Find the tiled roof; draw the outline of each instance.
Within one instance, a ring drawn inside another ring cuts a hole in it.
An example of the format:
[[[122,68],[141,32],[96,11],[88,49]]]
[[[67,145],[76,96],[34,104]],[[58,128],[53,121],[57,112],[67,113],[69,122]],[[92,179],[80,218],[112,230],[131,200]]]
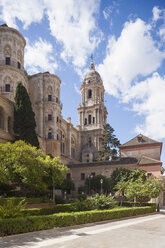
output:
[[[161,142],[154,140],[141,134],[138,135],[132,139],[120,146],[120,147],[133,146],[137,145],[150,144],[154,144],[156,143],[161,144]]]
[[[152,164],[157,164],[162,162],[159,160],[158,160],[144,156],[143,155],[140,159],[139,157],[139,162],[138,163],[139,165]]]

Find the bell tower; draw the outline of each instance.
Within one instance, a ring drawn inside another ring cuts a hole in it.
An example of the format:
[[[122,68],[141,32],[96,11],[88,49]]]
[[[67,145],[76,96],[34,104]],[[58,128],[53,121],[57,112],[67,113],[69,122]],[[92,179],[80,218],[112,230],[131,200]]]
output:
[[[102,133],[103,127],[106,123],[107,115],[107,111],[104,105],[104,88],[102,80],[99,74],[95,69],[95,65],[92,59],[90,66],[90,70],[86,74],[81,87],[81,103],[78,108],[79,118],[79,129],[81,132],[81,160],[84,162],[91,162],[95,160],[98,156],[99,144],[99,139]]]

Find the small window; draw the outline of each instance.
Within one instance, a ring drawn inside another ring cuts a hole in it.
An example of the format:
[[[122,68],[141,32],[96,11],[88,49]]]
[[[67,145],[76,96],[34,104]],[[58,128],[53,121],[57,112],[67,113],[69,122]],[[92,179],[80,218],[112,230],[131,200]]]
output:
[[[59,140],[59,137],[57,133],[57,140]]]
[[[48,101],[52,101],[52,95],[48,95]]]
[[[8,117],[8,132],[11,132],[11,117]]]
[[[89,115],[88,118],[88,124],[91,124],[91,115]]]
[[[87,164],[89,161],[90,160],[87,160]]]
[[[91,173],[92,177],[95,177],[96,173],[95,175],[95,172],[93,172]]]
[[[48,114],[48,121],[51,121],[52,119],[52,115],[50,114]]]
[[[88,142],[90,146],[92,143],[91,137],[89,137]]]
[[[10,57],[6,57],[6,65],[10,65],[11,61],[10,63]]]
[[[87,125],[87,118],[85,118],[85,122],[84,125]]]
[[[48,132],[48,139],[52,139],[52,133],[50,132]]]
[[[147,173],[147,176],[148,178],[152,176],[152,173]]]
[[[89,154],[85,155],[88,157],[89,157]]]
[[[88,90],[88,98],[92,98],[92,90]]]
[[[10,84],[6,84],[5,86],[5,90],[6,92],[10,92]]]
[[[56,103],[58,103],[58,97],[56,97]]]
[[[64,154],[65,152],[65,144],[63,143],[61,143],[61,153]]]
[[[95,117],[93,117],[93,125],[95,122]]]
[[[57,115],[57,122],[59,122],[59,119]]]
[[[20,69],[21,69],[21,65],[20,62],[17,62],[17,68]]]
[[[75,149],[73,148],[71,148],[71,154],[72,158],[75,158]]]
[[[81,180],[85,180],[85,173],[81,173]]]

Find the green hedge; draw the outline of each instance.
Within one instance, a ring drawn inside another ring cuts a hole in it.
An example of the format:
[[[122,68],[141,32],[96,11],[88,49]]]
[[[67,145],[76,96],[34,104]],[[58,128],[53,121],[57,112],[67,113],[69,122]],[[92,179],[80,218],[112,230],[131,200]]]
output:
[[[43,208],[25,209],[21,211],[24,217],[25,216],[31,216],[48,215],[56,213],[67,212],[75,212],[80,210],[76,209],[76,205],[73,203],[71,204],[59,204],[51,207]],[[137,205],[135,205],[136,207],[145,206],[150,206],[154,211],[156,208],[156,204],[154,203],[135,203]],[[134,203],[133,202],[123,202],[123,207],[134,207]],[[141,204],[143,205],[140,205]]]
[[[0,198],[0,205],[2,206],[6,204],[8,202],[6,201],[10,199],[14,200],[15,204],[17,204],[24,199],[26,199],[27,204],[33,204],[48,203],[52,203],[52,201],[48,199],[40,198],[32,198],[16,197],[12,197],[8,198]]]
[[[75,212],[76,210],[74,206],[74,204],[60,204],[50,207],[41,208],[25,209],[20,212],[24,215],[22,216],[32,216],[37,215],[35,216],[44,215],[48,215],[56,213],[65,212],[70,212],[74,211]]]
[[[56,227],[62,227],[87,223],[91,223],[99,221],[115,219],[124,217],[128,217],[143,214],[154,212],[156,210],[152,207],[147,206],[145,207],[119,208],[108,210],[95,210],[83,212],[62,213],[52,214],[54,215],[40,216],[36,216],[22,217],[10,219],[0,219],[0,228],[1,236],[28,232],[50,229]]]
[[[132,202],[124,201],[122,202],[122,206],[127,207],[132,207],[137,206],[135,207],[148,206],[152,206],[156,208],[156,203],[141,202],[134,202],[136,203]],[[119,207],[121,203],[119,201],[118,203]]]

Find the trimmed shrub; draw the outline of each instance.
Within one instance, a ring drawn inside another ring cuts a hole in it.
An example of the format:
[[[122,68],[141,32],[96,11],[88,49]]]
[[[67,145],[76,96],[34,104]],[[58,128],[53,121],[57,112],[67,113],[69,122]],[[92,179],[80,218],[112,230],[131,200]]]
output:
[[[149,206],[154,209],[156,210],[156,203],[141,202],[134,202],[136,203],[132,202],[128,202],[126,201],[121,204],[125,207],[132,207],[137,206],[135,207],[145,206]]]
[[[59,204],[51,207],[43,208],[26,209],[25,209],[21,211],[23,216],[32,216],[37,215],[35,216],[44,215],[50,215],[56,213],[65,212],[69,212],[76,211],[76,209],[74,205],[72,204]]]
[[[48,203],[52,203],[52,200],[39,198],[33,198],[17,197],[11,197],[7,198],[0,198],[0,206],[6,205],[7,201],[11,199],[14,201],[14,204],[18,204],[20,202],[24,199],[26,200],[27,204],[33,204]]]
[[[1,236],[28,232],[42,230],[50,229],[54,227],[62,227],[87,223],[91,223],[99,221],[115,219],[125,217],[127,217],[154,212],[154,209],[150,206],[146,206],[144,207],[123,208],[119,208],[108,210],[96,210],[83,212],[65,213],[60,213],[47,216],[38,216],[22,217],[10,219],[0,219],[0,224]]]

